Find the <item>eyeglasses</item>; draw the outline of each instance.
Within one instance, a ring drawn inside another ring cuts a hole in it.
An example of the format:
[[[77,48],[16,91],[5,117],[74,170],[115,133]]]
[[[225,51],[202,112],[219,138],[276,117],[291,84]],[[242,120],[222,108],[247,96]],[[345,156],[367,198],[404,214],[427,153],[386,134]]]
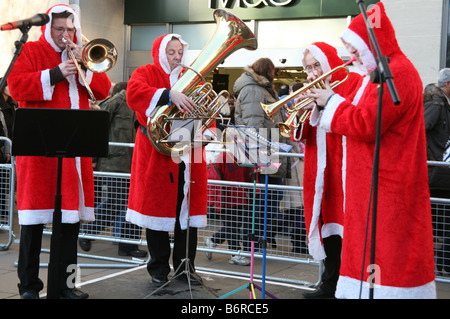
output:
[[[61,27],[53,27],[52,25],[52,29],[56,31],[55,32],[62,34],[63,33],[66,31],[67,31],[67,33],[71,34],[75,32],[75,28],[70,28],[66,29]]]
[[[305,68],[307,72],[311,72],[314,69],[315,70],[320,68],[321,66],[320,62],[316,62],[315,64],[311,65],[307,65]]]

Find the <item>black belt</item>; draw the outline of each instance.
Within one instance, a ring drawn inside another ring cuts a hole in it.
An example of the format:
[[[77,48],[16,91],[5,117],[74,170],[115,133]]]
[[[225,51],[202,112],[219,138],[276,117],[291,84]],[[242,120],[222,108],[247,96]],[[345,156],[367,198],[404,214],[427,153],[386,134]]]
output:
[[[139,124],[141,132],[147,137],[149,137],[148,132],[148,128],[146,126],[140,125]]]

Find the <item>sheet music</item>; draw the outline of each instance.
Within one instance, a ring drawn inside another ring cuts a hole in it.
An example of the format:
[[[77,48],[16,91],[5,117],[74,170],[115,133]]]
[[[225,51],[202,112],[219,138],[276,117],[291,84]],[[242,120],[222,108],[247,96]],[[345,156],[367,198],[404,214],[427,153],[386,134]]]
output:
[[[282,151],[283,152],[289,152],[292,146],[284,143],[276,142],[272,142],[260,135],[254,127],[231,125],[223,125],[225,128],[224,132],[226,140],[225,141],[225,146],[228,152],[234,155],[237,163],[244,166],[252,166],[273,168],[275,173],[280,164],[277,157],[274,158],[273,153]]]

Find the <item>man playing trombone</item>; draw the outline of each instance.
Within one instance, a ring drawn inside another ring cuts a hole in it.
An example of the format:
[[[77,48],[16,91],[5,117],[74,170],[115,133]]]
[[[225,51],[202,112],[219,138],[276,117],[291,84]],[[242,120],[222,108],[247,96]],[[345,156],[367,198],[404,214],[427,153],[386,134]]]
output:
[[[79,47],[83,41],[79,19],[72,7],[64,5],[55,5],[48,10],[49,22],[41,27],[42,33],[38,41],[26,43],[8,78],[8,84],[12,97],[19,103],[19,107],[81,109],[89,109],[89,95],[86,87],[88,83],[81,83],[75,62],[69,59],[63,37],[67,40],[76,57],[80,58]],[[43,289],[43,283],[39,278],[39,257],[44,224],[52,222],[54,206],[55,183],[57,170],[57,158],[18,156],[16,160],[17,174],[17,204],[21,233],[18,265],[19,291],[22,298],[38,298],[39,291]],[[61,264],[59,281],[61,298],[79,299],[88,297],[88,295],[75,288],[70,288],[67,283],[68,265],[77,264],[77,243],[80,221],[94,221],[94,190],[92,158],[66,158],[62,169],[61,202],[62,218]],[[86,70],[86,77],[96,98],[101,100],[107,97],[112,83],[105,74],[93,73]]]
[[[343,136],[327,132],[319,127],[313,126],[308,118],[303,125],[295,131],[293,139],[299,141],[305,140],[305,161],[303,181],[304,191],[305,224],[308,236],[308,242],[309,252],[315,260],[324,260],[325,269],[322,278],[322,283],[318,291],[305,294],[305,298],[326,298],[334,296],[339,273],[341,246],[343,231],[343,183],[342,168],[345,163],[343,159]],[[356,89],[361,78],[359,74],[350,71],[346,80],[346,71],[342,69],[332,72],[332,69],[345,65],[335,48],[324,42],[316,42],[306,49],[302,60],[303,66],[307,73],[309,81],[313,81],[325,75],[330,74],[324,81],[329,82],[342,81],[334,90],[348,97]],[[306,97],[303,95],[295,99],[296,104]]]

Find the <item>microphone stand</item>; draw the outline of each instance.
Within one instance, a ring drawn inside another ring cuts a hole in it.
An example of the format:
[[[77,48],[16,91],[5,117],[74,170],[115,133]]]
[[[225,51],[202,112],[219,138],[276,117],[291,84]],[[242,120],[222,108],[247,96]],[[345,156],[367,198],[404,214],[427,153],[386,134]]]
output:
[[[3,91],[6,86],[6,81],[12,69],[12,68],[23,49],[23,45],[27,42],[28,38],[28,31],[30,30],[31,26],[21,27],[20,29],[22,33],[22,38],[21,36],[20,40],[15,41],[15,45],[16,49],[14,53],[13,57],[7,70],[4,76],[0,82],[0,92],[4,92]]]
[[[382,55],[381,51],[370,21],[367,15],[367,10],[363,0],[356,0],[366,24],[372,51],[373,54],[377,61],[377,69],[371,72],[371,82],[379,84],[377,93],[378,95],[377,121],[376,126],[376,135],[374,156],[372,173],[373,191],[373,198],[371,244],[371,253],[370,258],[371,268],[375,263],[376,230],[377,210],[378,182],[380,144],[382,105],[382,99],[384,92],[384,84],[385,82],[395,106],[401,103],[393,81],[393,76],[389,66],[388,57]],[[374,284],[371,282],[369,292],[369,298],[374,299]],[[365,259],[363,255],[363,266]]]

